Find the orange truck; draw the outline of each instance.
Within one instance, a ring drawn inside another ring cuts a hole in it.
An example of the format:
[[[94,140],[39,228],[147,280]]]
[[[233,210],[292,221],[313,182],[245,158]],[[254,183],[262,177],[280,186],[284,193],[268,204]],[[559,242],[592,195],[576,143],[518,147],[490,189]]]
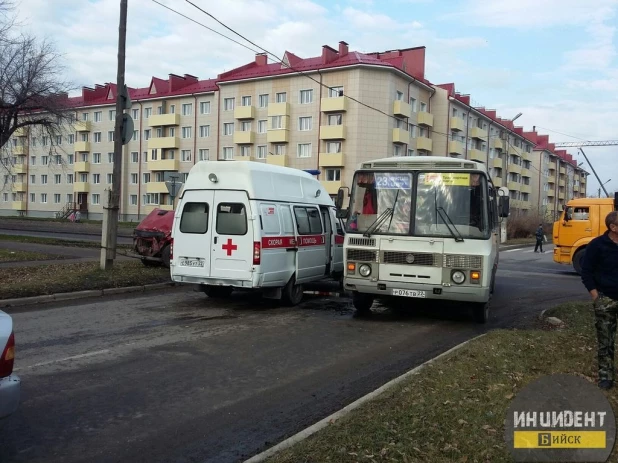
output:
[[[568,202],[558,221],[553,224],[553,239],[554,249],[553,258],[554,262],[572,266],[577,273],[581,275],[581,269],[587,245],[592,239],[603,234],[607,229],[605,223],[606,216],[612,211],[618,211],[618,192],[614,198],[585,198],[573,199]]]

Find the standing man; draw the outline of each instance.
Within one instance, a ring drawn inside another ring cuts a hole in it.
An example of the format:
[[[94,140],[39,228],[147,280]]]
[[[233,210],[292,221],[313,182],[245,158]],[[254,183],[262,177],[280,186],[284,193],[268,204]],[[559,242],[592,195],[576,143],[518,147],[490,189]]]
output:
[[[587,247],[584,258],[581,276],[583,284],[592,296],[598,344],[598,361],[599,387],[603,389],[610,389],[613,385],[615,372],[614,367],[614,348],[618,309],[618,212],[612,212],[607,215],[605,222],[608,230],[602,235],[592,240]]]
[[[544,235],[543,226],[541,223],[535,233],[536,239],[536,243],[534,251],[536,253],[540,246],[540,252],[544,254],[543,247],[543,243]]]

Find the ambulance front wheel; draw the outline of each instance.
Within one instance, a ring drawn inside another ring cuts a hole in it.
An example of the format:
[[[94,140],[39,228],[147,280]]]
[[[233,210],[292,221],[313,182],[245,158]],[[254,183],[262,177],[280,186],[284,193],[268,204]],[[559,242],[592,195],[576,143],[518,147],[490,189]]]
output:
[[[357,315],[362,316],[371,314],[371,308],[375,299],[372,295],[354,292],[352,296],[352,301],[354,306],[356,310]]]
[[[293,306],[298,305],[302,301],[303,295],[303,289],[302,285],[296,283],[295,279],[293,276],[283,289],[282,299],[285,304]]]

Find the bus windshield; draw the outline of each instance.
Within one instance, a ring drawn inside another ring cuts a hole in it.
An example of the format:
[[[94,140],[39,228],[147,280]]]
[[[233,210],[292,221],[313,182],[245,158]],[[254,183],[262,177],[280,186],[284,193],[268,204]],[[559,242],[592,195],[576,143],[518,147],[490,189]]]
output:
[[[468,238],[475,239],[487,239],[490,235],[486,176],[480,173],[461,172],[369,172],[363,171],[355,174],[350,205],[350,214],[346,224],[349,233],[444,237],[450,237],[460,240]]]

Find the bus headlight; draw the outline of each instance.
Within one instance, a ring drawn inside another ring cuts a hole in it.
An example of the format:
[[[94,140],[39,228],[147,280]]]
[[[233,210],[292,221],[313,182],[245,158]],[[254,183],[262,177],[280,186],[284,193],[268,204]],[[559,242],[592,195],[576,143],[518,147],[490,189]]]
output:
[[[371,266],[366,264],[364,264],[359,267],[359,272],[361,276],[366,277],[367,277],[371,275]]]
[[[452,272],[451,277],[453,281],[457,284],[462,284],[465,280],[466,279],[465,274],[461,271],[457,270]]]

